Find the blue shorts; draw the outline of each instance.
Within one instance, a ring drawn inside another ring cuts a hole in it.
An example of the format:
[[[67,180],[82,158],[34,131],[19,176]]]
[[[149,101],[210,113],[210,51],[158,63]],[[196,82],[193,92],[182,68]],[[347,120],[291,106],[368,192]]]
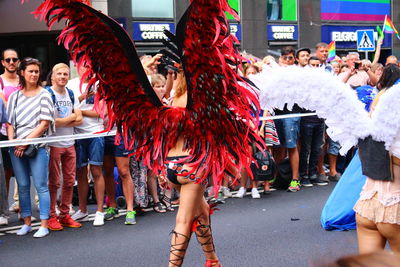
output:
[[[104,149],[105,143],[103,137],[97,137],[93,138],[77,140],[76,145],[77,143],[77,168],[81,168],[86,166],[89,164],[99,166],[103,166]]]
[[[114,142],[115,138],[114,136],[108,136],[104,138],[105,140],[105,145],[104,154],[109,156],[120,157],[126,157],[134,151],[132,150],[126,150],[125,147],[123,138],[122,137],[120,143],[117,147]]]
[[[281,147],[290,148],[296,148],[300,130],[300,117],[294,117],[296,118],[291,118],[281,119],[275,120],[275,125],[278,135],[281,146]]]
[[[122,138],[119,145],[117,146],[114,145],[114,156],[117,157],[128,157],[129,154],[133,153],[133,150],[127,150],[125,147],[124,141],[123,138]]]
[[[328,145],[327,154],[336,155],[340,154],[339,153],[339,151],[341,147],[339,143],[334,141],[329,137],[328,138]]]

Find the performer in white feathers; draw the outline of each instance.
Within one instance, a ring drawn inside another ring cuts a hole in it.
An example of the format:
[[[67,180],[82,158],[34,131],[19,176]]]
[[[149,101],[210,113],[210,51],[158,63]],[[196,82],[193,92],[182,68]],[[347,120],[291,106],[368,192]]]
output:
[[[373,112],[369,115],[364,106],[357,98],[356,91],[330,74],[320,70],[293,68],[278,68],[268,69],[259,74],[252,77],[252,81],[259,87],[261,108],[271,110],[275,108],[282,108],[287,103],[290,110],[295,102],[301,107],[311,110],[315,110],[319,117],[326,119],[327,132],[334,141],[338,141],[342,145],[341,154],[345,154],[350,148],[358,144],[362,163],[363,172],[368,178],[361,194],[362,198],[356,205],[359,248],[360,254],[383,249],[387,240],[393,251],[400,252],[400,135],[400,84],[398,80],[400,76],[400,69],[395,65],[391,64],[385,68],[384,73],[379,81],[378,86],[381,90],[374,104]],[[380,186],[370,187],[377,184]]]

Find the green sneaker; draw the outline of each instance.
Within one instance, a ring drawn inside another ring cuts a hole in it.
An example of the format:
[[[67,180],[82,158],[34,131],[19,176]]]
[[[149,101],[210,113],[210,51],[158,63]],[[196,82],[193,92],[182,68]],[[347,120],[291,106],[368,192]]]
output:
[[[115,208],[109,207],[108,209],[107,207],[104,217],[104,219],[108,221],[113,219],[119,217],[119,212],[117,208]]]
[[[288,189],[286,190],[289,192],[296,192],[300,190],[300,184],[299,180],[292,180],[290,184]]]
[[[125,221],[125,225],[132,225],[136,224],[136,221],[135,216],[136,212],[134,211],[128,211],[126,215]]]

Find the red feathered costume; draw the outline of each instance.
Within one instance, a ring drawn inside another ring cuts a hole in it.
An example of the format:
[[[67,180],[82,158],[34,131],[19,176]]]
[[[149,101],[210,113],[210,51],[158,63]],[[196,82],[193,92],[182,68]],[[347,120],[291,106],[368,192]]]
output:
[[[164,170],[168,152],[176,143],[178,139],[183,137],[186,150],[190,151],[190,157],[185,160],[186,164],[192,167],[192,172],[203,173],[200,182],[208,177],[212,177],[216,189],[220,186],[226,169],[233,167],[240,170],[243,165],[248,171],[252,152],[248,144],[256,142],[262,146],[262,141],[255,132],[258,122],[259,107],[257,96],[236,72],[227,62],[237,63],[240,57],[234,47],[235,37],[229,33],[229,25],[225,16],[225,11],[233,13],[226,0],[193,0],[177,28],[176,43],[180,55],[188,86],[188,103],[186,108],[163,106],[153,90],[145,74],[131,39],[121,26],[111,18],[95,10],[79,0],[46,0],[36,10],[35,15],[46,21],[49,27],[62,19],[67,19],[67,24],[58,39],[69,50],[72,58],[79,65],[85,64],[90,67],[86,75],[92,77],[89,86],[98,81],[97,102],[102,99],[106,100],[110,122],[109,128],[116,124],[130,149],[135,148],[135,155],[156,172]]]

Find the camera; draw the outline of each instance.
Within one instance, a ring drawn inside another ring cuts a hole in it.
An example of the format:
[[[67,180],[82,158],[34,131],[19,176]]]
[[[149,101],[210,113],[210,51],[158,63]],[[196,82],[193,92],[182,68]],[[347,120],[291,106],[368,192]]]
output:
[[[361,62],[355,62],[354,66],[356,70],[357,69],[360,69],[361,65],[362,66]]]

